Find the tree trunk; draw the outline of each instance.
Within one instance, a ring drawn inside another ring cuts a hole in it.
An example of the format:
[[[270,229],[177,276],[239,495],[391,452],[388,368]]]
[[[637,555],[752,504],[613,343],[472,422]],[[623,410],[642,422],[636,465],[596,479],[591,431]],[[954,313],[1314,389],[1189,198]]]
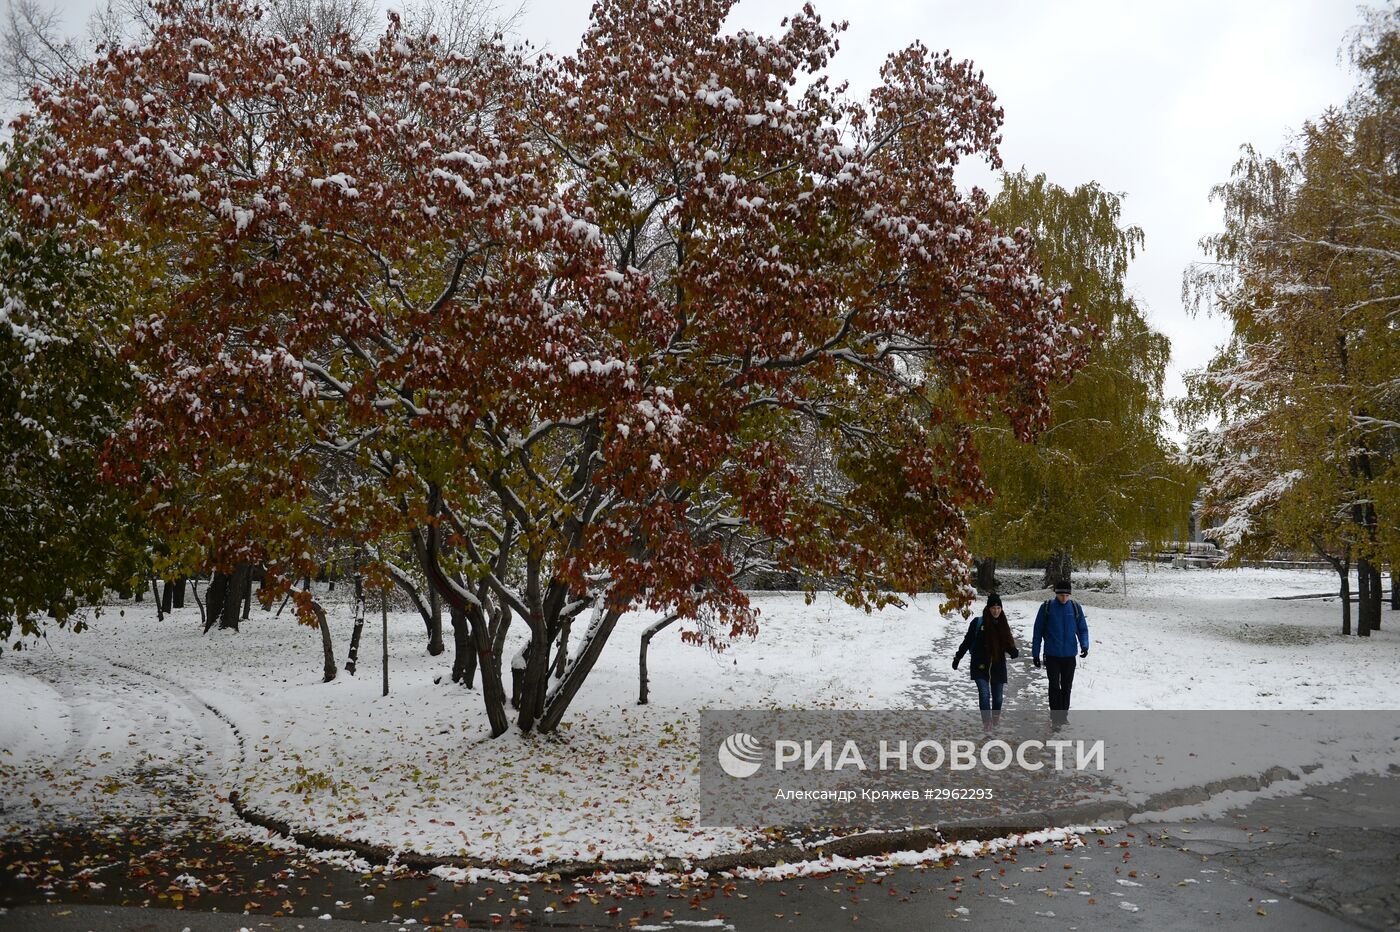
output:
[[[510,665],[511,675],[510,705],[512,709],[519,710],[521,706],[522,686],[524,673],[527,663],[527,658],[530,644],[526,643],[513,657]]]
[[[507,699],[502,682],[500,664],[500,646],[493,637],[485,615],[478,608],[468,612],[479,669],[483,703],[486,709],[493,737],[498,737],[509,730],[509,719],[506,710]],[[502,623],[502,629],[508,627],[508,617]],[[504,641],[503,630],[500,642]]]
[[[248,576],[252,567],[245,563],[237,566],[234,572],[227,577],[223,603],[223,609],[219,622],[219,629],[230,629],[236,632],[239,628],[240,614],[248,584]]]
[[[975,586],[977,590],[988,593],[998,591],[996,576],[997,560],[993,558],[984,558],[974,561],[975,569]]]
[[[331,682],[336,678],[337,672],[331,636],[326,613],[319,603],[313,601],[311,605],[313,611],[316,615],[320,632],[323,652],[323,682]]]
[[[1341,579],[1340,588],[1340,596],[1342,607],[1342,635],[1348,635],[1352,634],[1350,594],[1350,562],[1349,558],[1341,562],[1339,571]]]
[[[363,585],[361,576],[357,573],[354,577],[355,593],[354,624],[352,631],[352,637],[345,667],[346,672],[353,676],[356,671],[358,653],[365,620]]]
[[[435,610],[425,603],[419,591],[410,579],[396,570],[390,573],[394,583],[407,595],[424,622],[428,640],[428,651],[431,656],[437,656],[444,652],[440,607]],[[436,605],[440,605],[436,600],[435,591],[429,585],[430,601]]]
[[[153,601],[157,609],[158,621],[163,621],[165,614],[169,610],[165,605],[158,584],[157,578],[154,575],[150,577],[150,583],[153,595]]]
[[[640,641],[639,672],[639,705],[647,705],[649,700],[649,683],[647,662],[650,642],[655,635],[673,623],[679,616],[674,613],[654,623],[644,631]]]
[[[1367,610],[1369,602],[1369,589],[1370,581],[1368,561],[1364,558],[1359,558],[1357,562],[1357,594],[1358,592],[1356,619],[1357,634],[1362,637],[1369,636],[1369,614]]]
[[[442,604],[441,599],[435,588],[429,586],[429,613],[427,621],[428,635],[429,640],[428,649],[430,656],[440,656],[445,650],[443,625]]]
[[[185,605],[186,589],[187,581],[186,577],[182,576],[175,581],[173,601],[173,609],[183,609]]]
[[[1357,559],[1358,585],[1357,632],[1359,636],[1369,637],[1375,627],[1375,621],[1380,612],[1379,575],[1368,558]]]
[[[557,646],[552,674],[555,679],[561,678],[567,669],[568,653],[568,644],[571,631],[572,621],[571,616],[562,622],[557,640]]]
[[[220,622],[224,613],[224,604],[228,595],[230,578],[228,574],[219,571],[215,571],[211,580],[207,595],[207,609],[204,621],[204,628],[205,634],[216,624]]]
[[[172,612],[174,608],[174,584],[172,580],[165,580],[161,589],[160,600],[161,608],[163,613],[168,614]]]
[[[450,621],[453,633],[454,645],[454,658],[452,672],[452,681],[472,689],[478,659],[472,645],[470,627],[465,613],[453,607],[450,611]]]
[[[245,572],[244,583],[244,587],[242,591],[242,619],[246,621],[249,617],[252,596],[253,576],[252,566],[248,566]]]
[[[199,596],[198,589],[198,579],[193,579],[190,584],[191,592],[200,613],[201,623],[206,634],[209,629],[209,624],[207,620],[205,607]]]
[[[1379,563],[1371,563],[1370,570],[1372,581],[1371,585],[1372,599],[1371,613],[1369,620],[1370,630],[1375,631],[1380,630],[1385,599],[1381,567]]]
[[[517,724],[522,732],[530,732],[543,709],[550,668],[551,658],[543,620],[537,618],[531,625],[531,639],[524,654],[524,666],[520,673],[520,682]]]
[[[1332,566],[1339,576],[1339,593],[1342,609],[1342,635],[1346,636],[1351,634],[1350,594],[1349,582],[1351,546],[1345,546],[1342,557],[1333,556],[1325,546],[1319,537],[1313,536],[1312,541],[1315,551],[1321,558]]]
[[[1056,583],[1063,581],[1071,581],[1073,570],[1073,563],[1071,555],[1063,550],[1057,550],[1047,562],[1042,583],[1043,588],[1053,588]]]
[[[543,713],[537,725],[537,730],[542,733],[550,733],[558,726],[583,681],[593,668],[621,614],[620,610],[599,608],[595,610],[595,615],[584,635],[580,650],[562,678],[548,696]]]
[[[499,663],[494,659],[491,632],[487,625],[480,594],[474,602],[469,602],[463,590],[451,581],[442,570],[438,557],[439,532],[435,523],[429,526],[424,549],[424,567],[430,583],[448,604],[451,611],[464,613],[470,622],[473,643],[481,669],[483,703],[487,711],[492,737],[498,737],[509,730],[509,721],[505,709],[505,699],[500,680]],[[440,500],[438,491],[434,486],[429,496],[430,512],[436,512]]]
[[[1394,562],[1390,563],[1391,575],[1390,606],[1391,611],[1400,610],[1400,584],[1397,584],[1396,569]]]

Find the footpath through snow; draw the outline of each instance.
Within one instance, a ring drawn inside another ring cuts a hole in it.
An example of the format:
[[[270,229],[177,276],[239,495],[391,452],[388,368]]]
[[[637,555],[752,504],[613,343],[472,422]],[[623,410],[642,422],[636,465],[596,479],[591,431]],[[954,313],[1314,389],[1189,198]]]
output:
[[[651,645],[651,705],[636,707],[638,637],[651,618],[640,613],[623,619],[558,736],[508,736],[490,741],[477,694],[449,683],[450,654],[431,659],[416,614],[390,614],[391,696],[380,697],[378,625],[367,625],[359,675],[322,685],[317,632],[256,609],[241,633],[202,634],[193,608],[157,623],[151,603],[112,607],[83,635],[55,633],[44,646],[0,657],[0,684],[8,709],[0,719],[0,825],[6,832],[164,800],[176,783],[206,794],[205,808],[228,817],[219,795],[236,788],[246,806],[304,829],[430,855],[543,864],[567,860],[700,858],[766,843],[763,830],[697,826],[699,753],[693,724],[700,709],[870,709],[971,707],[976,695],[964,672],[948,668],[965,621],[937,616],[933,596],[905,608],[867,616],[822,593],[810,606],[798,594],[756,593],[763,628],[758,638],[716,653],[684,645],[672,629]],[[1333,577],[1305,571],[1131,569],[1125,577],[1088,574],[1076,594],[1087,611],[1094,645],[1076,680],[1074,706],[1084,709],[1400,709],[1400,680],[1394,677],[1400,619],[1369,640],[1339,637],[1336,602],[1269,598],[1326,591]],[[1023,655],[1014,665],[1009,710],[1043,703],[1044,677],[1029,670],[1030,628],[1039,593],[1005,600]],[[1316,779],[1364,768],[1383,769],[1400,748],[1386,747],[1363,759],[1341,753]],[[336,604],[332,620],[338,658],[343,664],[350,626],[349,605]],[[205,706],[218,710],[244,736],[242,749]]]

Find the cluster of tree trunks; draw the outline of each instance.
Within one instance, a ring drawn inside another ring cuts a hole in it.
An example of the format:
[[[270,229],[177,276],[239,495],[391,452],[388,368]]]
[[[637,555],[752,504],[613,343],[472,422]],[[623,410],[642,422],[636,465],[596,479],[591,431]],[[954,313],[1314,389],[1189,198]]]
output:
[[[1060,549],[1047,559],[1043,571],[1042,588],[1051,588],[1058,582],[1071,580],[1074,567],[1073,557],[1067,552]],[[974,587],[980,592],[987,593],[998,592],[1000,588],[996,573],[998,562],[995,558],[976,558],[973,565]]]
[[[204,629],[206,633],[216,625],[220,629],[238,630],[240,618],[247,620],[252,597],[253,565],[244,563],[237,566],[232,573],[215,572],[209,586]]]
[[[1045,568],[1042,582],[1043,588],[1051,588],[1057,583],[1071,581],[1074,566],[1072,557],[1067,551],[1059,550],[1049,558]]]
[[[996,558],[982,558],[974,561],[974,585],[978,591],[987,593],[999,591],[996,574],[997,562]]]
[[[415,552],[423,562],[429,584],[448,605],[452,621],[456,651],[452,679],[468,686],[479,669],[482,696],[493,737],[510,729],[509,708],[517,710],[516,722],[521,731],[553,731],[595,662],[623,610],[598,597],[578,600],[561,580],[544,578],[542,560],[532,557],[526,560],[521,599],[508,592],[502,580],[505,565],[472,585],[455,573],[450,577],[440,564],[441,540],[436,523],[415,536]],[[529,640],[511,665],[511,687],[508,694],[503,681],[502,658],[509,629],[517,618],[528,626]],[[569,638],[573,619],[589,608],[593,614],[577,654],[569,656]],[[431,511],[442,509],[440,494],[435,488],[430,498]],[[513,526],[506,531],[509,538],[518,533]]]
[[[187,587],[187,581],[185,577],[181,577],[175,580],[165,580],[162,590],[161,601],[161,608],[163,613],[168,613],[184,607]]]
[[[183,607],[192,582],[195,600],[200,606],[203,629],[206,633],[215,628],[238,631],[240,621],[249,618],[254,582],[261,578],[262,567],[241,563],[228,573],[216,571],[211,576],[207,594],[207,604],[199,599],[198,580],[185,577],[164,581],[163,586],[153,577],[151,583],[160,616]],[[408,597],[424,620],[430,654],[436,656],[445,652],[442,621],[443,603],[437,590],[429,586],[426,599],[410,578],[396,573],[393,580]],[[455,655],[452,679],[471,688],[475,675],[478,655],[467,641],[469,629],[463,617],[454,612],[453,621]],[[356,598],[355,621],[346,666],[347,671],[354,675],[364,623],[363,578],[357,573],[354,577]],[[336,667],[326,610],[314,600],[312,606],[322,638],[325,681],[334,680]],[[337,575],[324,566],[315,579],[333,591]],[[276,612],[279,617],[292,597],[290,591]],[[301,583],[303,591],[311,591],[312,577],[308,576]],[[139,588],[135,594],[136,601],[143,601],[143,592]]]

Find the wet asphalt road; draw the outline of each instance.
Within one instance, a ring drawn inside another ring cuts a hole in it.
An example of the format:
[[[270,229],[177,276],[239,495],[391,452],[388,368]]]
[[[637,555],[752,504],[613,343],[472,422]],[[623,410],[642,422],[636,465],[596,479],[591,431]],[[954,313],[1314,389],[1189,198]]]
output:
[[[393,877],[349,871],[290,854],[197,836],[166,840],[140,826],[125,834],[86,833],[0,841],[0,930],[105,931],[330,929],[367,924],[390,928],[644,929],[648,931],[697,929],[929,929],[974,924],[991,929],[1146,930],[1144,929],[1400,929],[1400,775],[1353,778],[1294,797],[1260,801],[1218,820],[1135,826],[1086,839],[1085,847],[1023,848],[993,857],[952,860],[929,868],[858,874],[845,872],[782,882],[712,880],[683,887],[606,888],[565,884],[455,885],[429,877]]]

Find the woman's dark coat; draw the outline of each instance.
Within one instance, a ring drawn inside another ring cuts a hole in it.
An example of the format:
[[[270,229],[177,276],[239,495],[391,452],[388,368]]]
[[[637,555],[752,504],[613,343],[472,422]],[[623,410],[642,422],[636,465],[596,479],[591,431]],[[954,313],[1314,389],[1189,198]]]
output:
[[[986,612],[970,621],[966,634],[954,658],[955,668],[965,654],[971,653],[969,676],[973,679],[987,679],[994,683],[1005,683],[1007,679],[1006,657],[1015,658],[1019,656],[1004,609],[999,618],[993,618]]]

